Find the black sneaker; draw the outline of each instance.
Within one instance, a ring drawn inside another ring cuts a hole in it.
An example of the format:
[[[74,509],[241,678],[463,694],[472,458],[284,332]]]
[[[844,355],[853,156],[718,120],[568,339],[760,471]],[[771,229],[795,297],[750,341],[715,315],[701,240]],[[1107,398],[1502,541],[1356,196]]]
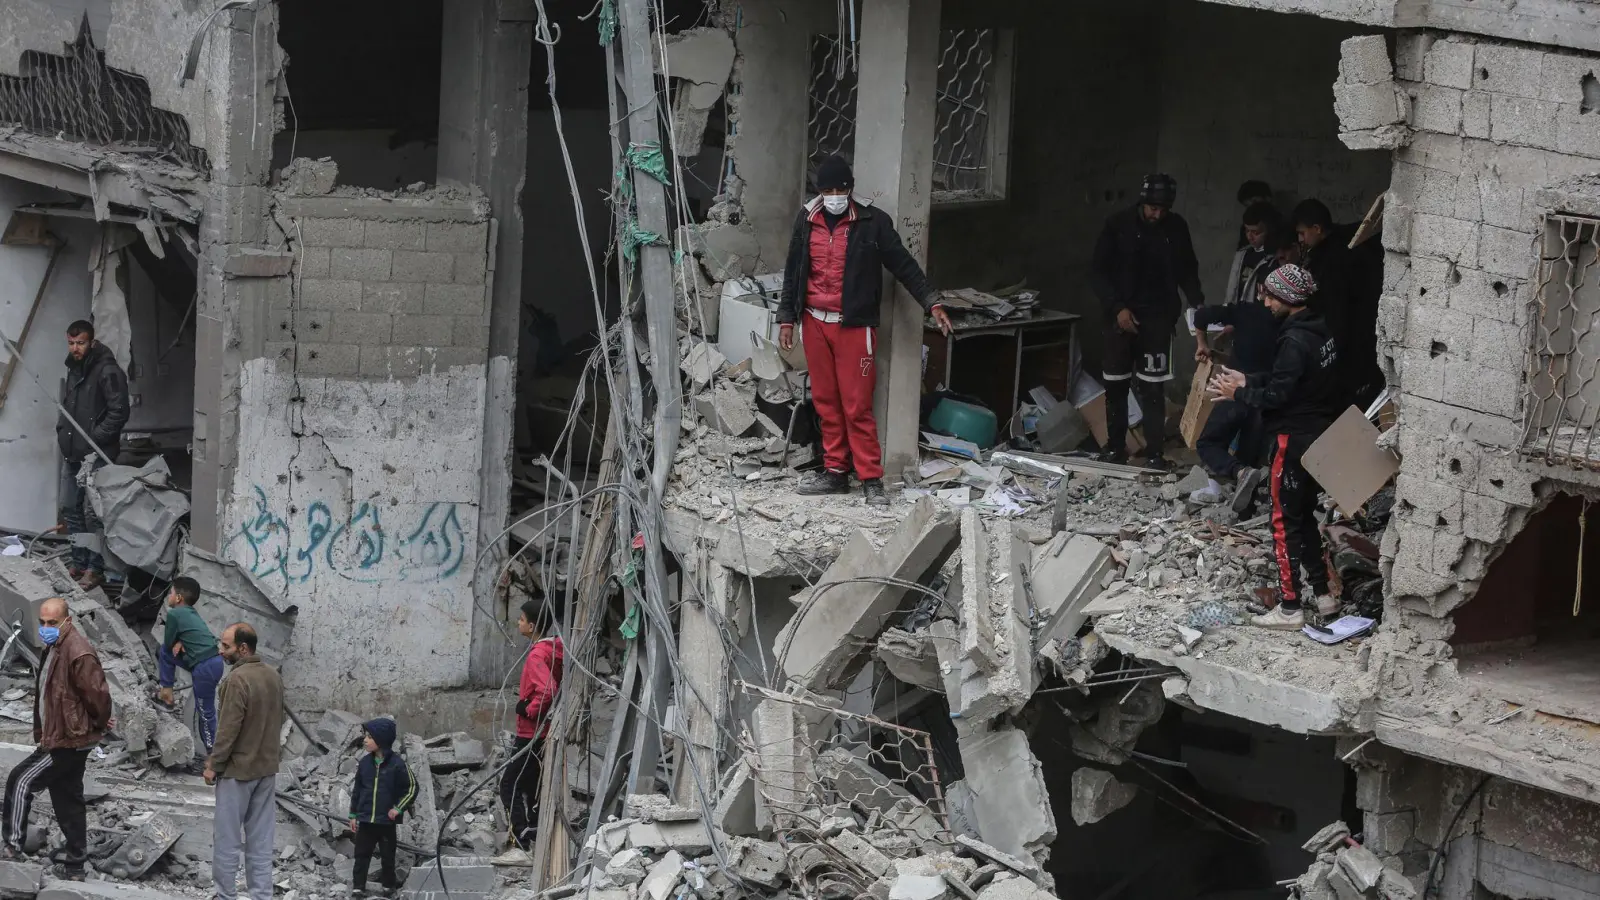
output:
[[[1236,475],[1236,490],[1232,500],[1232,507],[1236,513],[1242,514],[1252,506],[1257,489],[1264,479],[1265,471],[1260,468],[1242,468]]]
[[[1099,453],[1094,457],[1096,461],[1120,465],[1125,465],[1128,461],[1128,455],[1126,451],[1113,451],[1107,450]]]
[[[1159,471],[1164,472],[1170,471],[1171,465],[1165,457],[1159,454],[1146,456],[1141,463],[1142,467]]]
[[[866,505],[878,507],[888,507],[890,503],[882,483],[881,479],[869,479],[861,482]]]
[[[849,479],[846,473],[821,470],[802,477],[799,481],[797,487],[797,493],[801,495],[816,495],[845,494],[849,492]]]

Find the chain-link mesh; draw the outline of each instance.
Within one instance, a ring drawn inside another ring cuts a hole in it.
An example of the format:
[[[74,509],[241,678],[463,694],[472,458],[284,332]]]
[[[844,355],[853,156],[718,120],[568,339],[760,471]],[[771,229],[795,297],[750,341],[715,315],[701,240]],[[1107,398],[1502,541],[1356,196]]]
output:
[[[789,851],[788,866],[791,879],[807,897],[867,896],[879,876],[862,868],[852,848],[865,843],[888,857],[906,857],[952,849],[955,843],[929,733],[851,713],[740,682],[741,688],[763,700],[780,705],[781,714],[791,714],[795,728],[776,737],[759,729],[745,753],[755,771],[760,800]]]
[[[939,66],[934,151],[933,184],[935,191],[982,193],[989,189],[989,105],[993,77],[995,36],[992,29],[963,29],[942,32]]]
[[[809,97],[807,186],[813,185],[817,168],[824,159],[833,154],[853,156],[858,78],[855,54],[852,47],[836,35],[816,34],[812,39]]]
[[[1535,294],[1529,305],[1533,336],[1528,375],[1529,398],[1525,415],[1524,450],[1529,456],[1600,468],[1600,449],[1595,443],[1600,427],[1600,381],[1595,378],[1600,362],[1600,267],[1600,219],[1548,214],[1541,242]]]
[[[0,122],[16,124],[28,132],[136,152],[153,152],[208,174],[209,166],[205,151],[190,145],[188,123],[179,115],[154,108],[148,83],[141,77],[109,68],[85,26],[63,56],[26,50],[21,57],[20,76],[0,76]]]

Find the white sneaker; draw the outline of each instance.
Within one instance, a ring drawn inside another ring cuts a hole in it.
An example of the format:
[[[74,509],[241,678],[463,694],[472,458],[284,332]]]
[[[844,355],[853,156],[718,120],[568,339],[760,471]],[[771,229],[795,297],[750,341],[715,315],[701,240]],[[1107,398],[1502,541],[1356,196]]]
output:
[[[1298,631],[1305,626],[1303,610],[1287,611],[1281,604],[1268,612],[1251,618],[1251,624],[1258,627],[1276,630]]]
[[[1333,616],[1341,610],[1342,604],[1339,598],[1329,595],[1318,595],[1313,599],[1313,604],[1318,614],[1324,617]]]
[[[1201,505],[1212,505],[1221,503],[1223,498],[1221,487],[1215,479],[1210,479],[1207,486],[1191,492],[1188,496],[1189,501]]]
[[[1232,501],[1232,509],[1242,514],[1254,500],[1255,492],[1264,479],[1266,472],[1260,468],[1241,468],[1236,475],[1236,488]]]
[[[525,850],[519,847],[514,847],[497,856],[493,857],[490,861],[493,866],[520,867],[531,867],[535,864],[533,857]]]

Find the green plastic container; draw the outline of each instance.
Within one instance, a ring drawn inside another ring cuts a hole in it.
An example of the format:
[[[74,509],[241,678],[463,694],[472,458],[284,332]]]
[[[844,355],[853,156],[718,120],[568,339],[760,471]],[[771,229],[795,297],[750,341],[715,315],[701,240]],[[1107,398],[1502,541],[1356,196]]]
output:
[[[998,427],[996,414],[984,407],[955,400],[948,398],[940,400],[930,416],[929,425],[933,431],[972,442],[981,448],[990,448],[995,444]]]

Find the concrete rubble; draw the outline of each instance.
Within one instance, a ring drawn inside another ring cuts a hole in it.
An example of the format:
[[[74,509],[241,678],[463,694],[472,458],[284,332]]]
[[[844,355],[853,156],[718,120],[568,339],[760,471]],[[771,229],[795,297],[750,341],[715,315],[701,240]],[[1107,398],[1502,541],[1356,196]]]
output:
[[[1414,900],[1419,896],[1417,886],[1401,871],[1387,865],[1371,850],[1354,840],[1348,827],[1342,822],[1335,822],[1320,830],[1303,845],[1303,849],[1316,855],[1316,862],[1294,882],[1292,888],[1294,895],[1303,900]]]

